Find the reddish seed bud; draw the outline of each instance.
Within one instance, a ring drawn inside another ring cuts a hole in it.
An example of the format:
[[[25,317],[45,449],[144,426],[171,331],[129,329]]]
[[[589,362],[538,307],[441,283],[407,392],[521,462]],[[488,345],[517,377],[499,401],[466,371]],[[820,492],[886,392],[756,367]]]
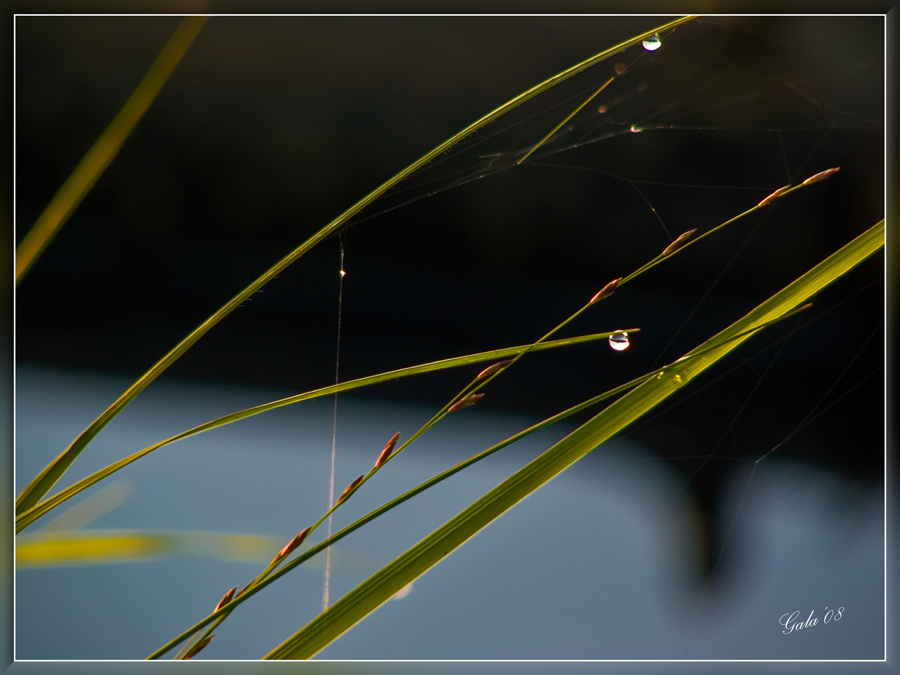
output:
[[[228,591],[222,598],[217,605],[214,611],[218,610],[230,601],[234,595],[234,594],[237,589],[237,585],[235,587]]]
[[[612,295],[622,278],[621,277],[611,281],[604,286],[598,293],[593,296],[589,302],[589,306],[603,299]]]
[[[779,197],[792,187],[791,185],[787,185],[781,188],[780,188],[769,195],[759,202],[758,207],[766,206]]]
[[[400,432],[397,432],[388,442],[376,461],[375,468],[379,468],[383,464],[393,451],[400,436]]]
[[[255,582],[255,580],[249,583],[237,593],[235,597],[239,597],[249,589]]]
[[[666,256],[671,254],[683,246],[696,230],[695,228],[681,234],[664,249],[660,255],[661,256]]]
[[[512,363],[514,359],[509,359],[503,361],[497,362],[481,371],[476,377],[476,379],[482,379],[490,376]]]
[[[195,656],[211,642],[215,635],[210,635],[197,644],[193,647],[185,654],[184,658],[185,660],[193,658]]]
[[[340,504],[347,499],[348,499],[353,490],[357,487],[364,477],[364,475],[361,475],[345,488],[338,499],[336,504]]]
[[[473,405],[485,395],[482,393],[473,393],[460,400],[455,403],[448,409],[448,413],[451,413]]]
[[[826,179],[840,170],[840,167],[835,167],[818,173],[810,177],[803,181],[803,185],[807,185],[821,181]]]
[[[307,527],[297,535],[289,542],[283,548],[273,559],[271,564],[287,556],[300,546],[311,530],[311,527]]]

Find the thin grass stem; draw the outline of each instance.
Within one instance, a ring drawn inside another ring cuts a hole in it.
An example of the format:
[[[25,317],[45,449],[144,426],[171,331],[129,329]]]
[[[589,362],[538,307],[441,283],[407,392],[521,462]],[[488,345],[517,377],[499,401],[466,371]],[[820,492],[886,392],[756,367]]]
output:
[[[22,491],[16,501],[17,515],[35,506],[61,477],[92,439],[142,391],[206,333],[267,283],[310,250],[339,230],[353,217],[393,187],[479,129],[554,86],[620,52],[640,43],[649,36],[667,31],[696,18],[687,16],[673,20],[603,51],[538,84],[495,109],[421,157],[361,199],[317,232],[246,287],[195,329],[155,364],[113,403]]]
[[[369,513],[308,550],[277,570],[267,568],[229,603],[174,638],[146,658],[153,659],[159,658],[186,638],[196,633],[212,621],[218,626],[227,614],[221,611],[233,609],[246,599],[296,567],[364,525],[431,487],[524,438],[570,417],[604,401],[624,393],[655,377],[668,366],[661,369],[655,369],[565,410],[519,432],[431,478]],[[807,304],[779,318],[728,338],[722,341],[688,353],[672,364],[695,359],[731,341],[737,340],[759,331],[808,308]]]
[[[18,284],[49,244],[116,156],[132,131],[151,105],[198,34],[208,17],[193,16],[184,18],[152,64],[148,71],[115,117],[94,143],[55,195],[16,249],[16,284]]]
[[[602,85],[581,104],[566,117],[545,136],[534,146],[517,161],[517,165],[523,162],[576,114],[582,109],[612,82],[615,80],[615,76],[610,78]]]
[[[610,333],[600,333],[547,342],[538,346],[527,345],[490,351],[428,363],[348,381],[256,406],[212,420],[163,440],[95,472],[16,516],[16,533],[20,531],[83,490],[115,473],[130,464],[160,448],[185,438],[265,412],[311,399],[420,374],[512,357],[524,350],[533,349],[542,350],[589,342],[609,337]]]

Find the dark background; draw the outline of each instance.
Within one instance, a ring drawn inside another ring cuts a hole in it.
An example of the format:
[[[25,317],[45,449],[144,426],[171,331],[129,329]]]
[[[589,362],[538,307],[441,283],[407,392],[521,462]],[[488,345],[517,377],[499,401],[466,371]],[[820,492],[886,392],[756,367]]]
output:
[[[348,379],[426,361],[533,341],[577,309],[605,283],[640,266],[685,229],[705,231],[745,210],[775,189],[836,165],[840,173],[754,214],[631,283],[570,327],[566,335],[640,326],[631,349],[618,355],[595,345],[536,355],[493,385],[480,405],[546,416],[674,359],[732,322],[884,216],[884,23],[880,17],[708,17],[678,29],[652,54],[638,47],[573,79],[477,134],[446,158],[357,217],[346,231],[340,377]],[[666,21],[664,17],[249,17],[211,18],[125,147],[16,291],[16,362],[130,374],[136,378],[241,288],[370,190],[461,128],[531,85],[613,44]],[[778,445],[777,457],[835,469],[851,491],[883,480],[884,419],[883,258],[879,254],[822,294],[805,316],[771,329],[630,434],[679,467],[704,511],[714,517],[718,485]],[[17,17],[16,22],[16,235],[19,240],[133,89],[180,20],[176,17]],[[339,248],[335,237],[306,256],[214,329],[162,377],[281,387],[300,392],[334,381]],[[442,404],[475,373],[452,373],[382,386],[359,395]],[[552,141],[517,168],[514,161],[609,77],[616,61],[628,70],[574,120],[571,135]]]

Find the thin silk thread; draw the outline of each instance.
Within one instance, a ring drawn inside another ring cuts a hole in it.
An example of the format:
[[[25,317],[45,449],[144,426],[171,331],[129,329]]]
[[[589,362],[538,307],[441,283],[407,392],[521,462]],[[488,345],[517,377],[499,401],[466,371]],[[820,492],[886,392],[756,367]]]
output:
[[[344,265],[345,243],[345,233],[341,233],[338,238],[340,249],[340,259],[337,326],[336,330],[335,385],[339,384],[340,353],[343,289],[345,273]],[[332,508],[334,504],[336,473],[336,447],[338,408],[338,393],[334,394],[331,459],[328,508]],[[325,553],[325,565],[323,585],[322,607],[324,611],[328,609],[330,601],[331,548],[327,547]],[[331,538],[333,526],[333,516],[329,515],[327,519],[327,536]]]

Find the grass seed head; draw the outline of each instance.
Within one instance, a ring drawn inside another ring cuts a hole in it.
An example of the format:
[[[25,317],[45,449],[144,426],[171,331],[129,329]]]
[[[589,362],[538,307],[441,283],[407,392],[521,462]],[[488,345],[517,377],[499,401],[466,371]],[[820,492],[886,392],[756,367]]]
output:
[[[473,405],[485,395],[482,393],[472,393],[450,406],[447,413],[451,413]]]
[[[759,202],[757,206],[760,207],[765,206],[769,204],[773,201],[781,196],[788,190],[793,186],[787,185],[778,189],[769,195]]]
[[[237,589],[237,585],[235,587],[229,590],[222,598],[217,605],[214,611],[218,610],[230,601],[234,595],[234,594]]]
[[[273,559],[272,564],[287,556],[300,546],[312,529],[311,526],[306,528],[299,533],[290,541],[283,548]],[[241,591],[242,593],[246,588]]]
[[[803,181],[802,185],[807,185],[822,181],[828,178],[840,170],[840,167],[835,167],[823,171],[816,174],[810,177]]]
[[[388,442],[377,459],[375,464],[375,468],[379,468],[392,453],[401,433],[397,432]]]
[[[210,635],[201,641],[193,647],[185,654],[184,659],[187,660],[192,658],[195,656],[211,642],[215,635]]]
[[[476,377],[476,379],[483,379],[492,375],[512,363],[514,359],[508,359],[493,364],[489,366],[480,372]]]
[[[696,230],[696,228],[685,232],[680,235],[667,246],[659,256],[668,256],[683,246]]]
[[[345,501],[359,484],[365,476],[361,475],[351,483],[347,486],[341,494],[336,503],[338,505]]]
[[[590,299],[589,305],[592,305],[601,300],[612,295],[622,278],[620,277],[609,282],[597,293]]]

